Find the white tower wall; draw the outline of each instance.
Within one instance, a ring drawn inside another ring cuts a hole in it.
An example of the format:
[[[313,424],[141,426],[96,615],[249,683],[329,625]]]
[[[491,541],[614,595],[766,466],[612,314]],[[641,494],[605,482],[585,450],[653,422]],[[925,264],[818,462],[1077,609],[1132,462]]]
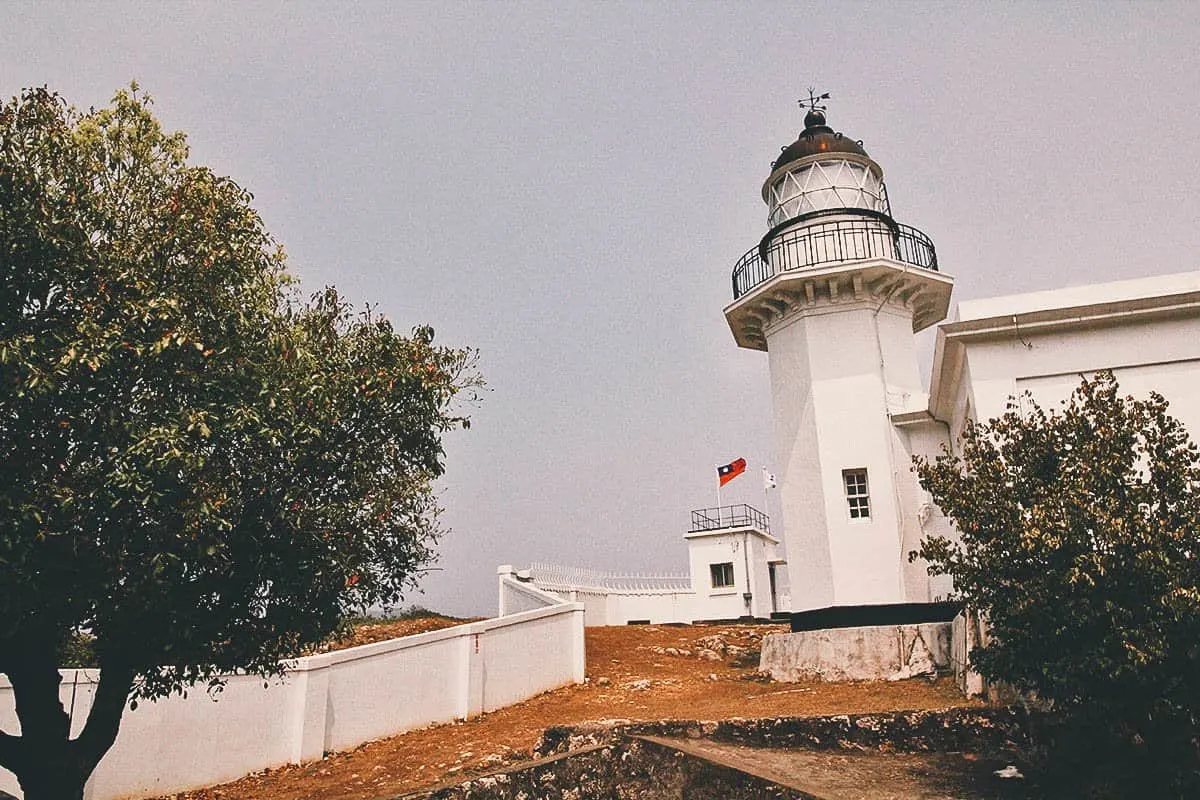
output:
[[[788,319],[766,330],[771,377],[775,432],[781,475],[781,502],[788,549],[793,611],[836,605],[906,602],[911,599],[902,574],[901,494],[911,495],[907,448],[889,421],[889,397],[897,400],[920,390],[910,311],[874,299],[833,305]],[[867,470],[870,517],[852,520],[845,494],[843,470]]]

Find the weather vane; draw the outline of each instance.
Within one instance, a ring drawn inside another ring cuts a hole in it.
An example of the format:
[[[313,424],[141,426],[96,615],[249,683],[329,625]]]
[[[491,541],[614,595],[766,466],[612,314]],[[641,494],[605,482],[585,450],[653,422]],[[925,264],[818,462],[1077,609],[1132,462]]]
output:
[[[819,102],[830,98],[830,94],[827,92],[816,96],[814,87],[808,87],[809,97],[807,100],[803,99],[797,100],[801,108],[806,108],[812,111],[824,112],[827,107]]]

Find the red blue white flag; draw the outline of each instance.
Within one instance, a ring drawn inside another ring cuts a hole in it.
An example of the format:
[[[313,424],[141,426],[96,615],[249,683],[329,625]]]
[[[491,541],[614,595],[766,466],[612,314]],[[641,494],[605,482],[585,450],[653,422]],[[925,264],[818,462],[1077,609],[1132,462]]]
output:
[[[743,473],[746,469],[747,464],[744,458],[740,458],[730,463],[716,468],[719,481],[719,486],[723,486]]]

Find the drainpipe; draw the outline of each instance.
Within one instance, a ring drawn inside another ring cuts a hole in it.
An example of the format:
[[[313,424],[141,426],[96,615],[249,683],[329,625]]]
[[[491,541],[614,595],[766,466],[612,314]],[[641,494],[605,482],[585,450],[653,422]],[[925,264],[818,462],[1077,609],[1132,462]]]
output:
[[[748,532],[743,532],[743,551],[745,572],[747,580],[746,590],[743,596],[747,607],[747,615],[753,617],[751,575],[748,554]]]

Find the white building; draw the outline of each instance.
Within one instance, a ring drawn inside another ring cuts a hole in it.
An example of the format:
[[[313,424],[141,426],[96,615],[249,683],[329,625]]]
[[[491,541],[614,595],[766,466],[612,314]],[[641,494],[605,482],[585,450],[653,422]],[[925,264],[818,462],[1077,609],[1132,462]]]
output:
[[[963,302],[954,321],[939,326],[931,380],[919,375],[914,334],[942,321],[948,314],[953,278],[941,272],[931,239],[893,219],[882,170],[857,141],[832,130],[819,106],[807,113],[804,131],[778,157],[761,191],[768,208],[766,235],[734,265],[733,300],[723,311],[738,346],[768,353],[784,539],[788,555],[794,632],[946,621],[955,610],[943,600],[952,588],[945,579],[928,577],[925,562],[907,560],[926,534],[953,534],[950,524],[931,505],[911,469],[914,454],[933,456],[956,441],[967,419],[985,420],[1002,414],[1009,399],[1028,391],[1043,406],[1055,405],[1079,385],[1081,375],[1112,368],[1124,392],[1143,396],[1154,389],[1170,400],[1172,413],[1200,435],[1200,272]]]
[[[967,419],[985,420],[1002,414],[1009,398],[1029,393],[1043,408],[1058,402],[1080,384],[1080,375],[1111,368],[1124,394],[1144,397],[1153,389],[1170,401],[1170,413],[1184,423],[1195,438],[1200,438],[1200,272],[1188,272],[959,303],[957,320],[938,329],[928,413],[958,435]]]
[[[691,529],[683,535],[688,547],[689,575],[621,575],[586,569],[539,564],[520,572],[501,566],[501,575],[529,582],[538,589],[584,605],[586,626],[646,623],[688,623],[701,621],[764,620],[790,610],[784,559],[780,556],[779,541],[771,533],[767,515],[745,504],[692,511]]]

